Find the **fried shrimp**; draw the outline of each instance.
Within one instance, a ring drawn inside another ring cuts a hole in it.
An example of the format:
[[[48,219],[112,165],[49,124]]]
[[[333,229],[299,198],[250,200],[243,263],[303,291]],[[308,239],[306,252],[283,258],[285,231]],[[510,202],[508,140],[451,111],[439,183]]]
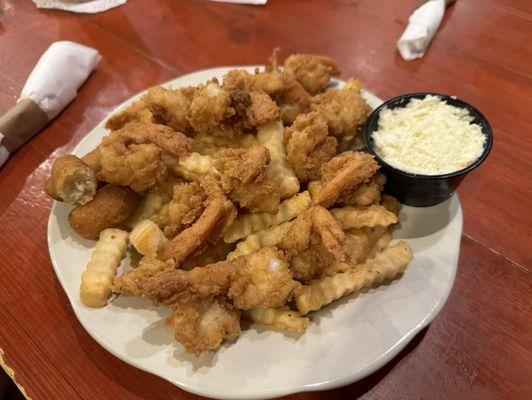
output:
[[[287,154],[287,159],[300,181],[306,181],[318,178],[321,165],[331,159],[335,152],[337,143],[336,138],[328,136],[327,122],[320,113],[314,112],[298,116],[292,125],[285,130],[285,139]]]
[[[288,57],[283,64],[287,75],[296,80],[312,95],[317,94],[325,88],[329,82],[331,76],[338,76],[341,72],[334,60],[325,56],[310,54],[295,54]]]

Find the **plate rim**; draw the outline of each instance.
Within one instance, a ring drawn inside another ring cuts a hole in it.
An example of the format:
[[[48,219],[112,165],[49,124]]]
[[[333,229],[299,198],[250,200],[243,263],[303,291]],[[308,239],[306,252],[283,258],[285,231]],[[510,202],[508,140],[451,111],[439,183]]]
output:
[[[75,299],[71,297],[66,289],[66,284],[60,271],[59,263],[52,251],[53,246],[51,232],[54,222],[54,216],[59,203],[54,200],[47,223],[47,240],[48,250],[54,271],[77,319],[89,336],[107,351],[122,361],[139,369],[161,378],[182,389],[194,394],[219,399],[268,399],[301,392],[329,390],[351,384],[368,376],[384,366],[397,356],[418,333],[432,322],[446,303],[454,286],[458,267],[458,260],[452,271],[452,275],[443,295],[422,320],[405,334],[391,347],[364,368],[348,373],[338,378],[325,380],[320,382],[290,387],[282,387],[273,389],[254,391],[248,391],[244,394],[235,394],[225,395],[212,389],[195,386],[167,378],[143,366],[142,362],[123,356],[117,352],[95,333],[81,314]],[[118,105],[78,141],[69,153],[73,154],[78,150],[93,132],[103,126],[109,115],[120,110],[147,92],[148,88],[126,99]],[[170,86],[177,80],[201,73],[239,68],[251,69],[265,67],[261,65],[237,65],[206,68],[180,75],[157,85],[158,86]],[[463,218],[460,201],[457,192],[454,196],[457,203],[457,216],[460,230],[459,237],[461,238],[463,230]],[[382,101],[379,97],[367,90],[363,90],[365,94]],[[336,82],[345,83],[342,79],[335,79]],[[460,250],[460,238],[458,244],[458,257]]]

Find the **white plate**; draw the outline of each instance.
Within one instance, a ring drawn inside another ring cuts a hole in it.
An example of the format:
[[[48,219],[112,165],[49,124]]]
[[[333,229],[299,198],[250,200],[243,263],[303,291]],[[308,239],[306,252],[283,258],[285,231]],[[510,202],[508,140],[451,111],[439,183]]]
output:
[[[55,271],[80,322],[91,336],[106,349],[127,363],[159,376],[190,392],[215,398],[230,399],[271,398],[296,392],[328,389],[348,384],[371,374],[392,359],[420,330],[431,322],[443,306],[451,290],[456,273],[462,227],[462,215],[458,198],[454,196],[444,203],[428,208],[404,207],[399,217],[400,227],[395,231],[394,238],[407,240],[414,252],[414,259],[402,277],[386,285],[347,297],[313,314],[312,322],[302,336],[286,336],[282,333],[255,326],[245,331],[235,343],[224,344],[216,353],[205,353],[197,359],[186,353],[182,347],[173,340],[173,335],[163,327],[163,320],[168,313],[166,309],[154,306],[140,298],[119,297],[103,309],[91,309],[83,306],[79,299],[80,276],[90,256],[94,242],[81,239],[68,227],[67,216],[71,207],[62,203],[54,202],[48,225],[48,241],[50,254]],[[231,68],[217,68],[193,73],[165,83],[169,87],[196,85],[215,76],[219,78]],[[94,149],[106,132],[103,121],[79,143],[72,153],[81,156]],[[377,107],[381,101],[370,93],[364,93],[371,107]],[[140,94],[122,104],[122,108],[136,99]],[[127,259],[121,268],[130,264]]]

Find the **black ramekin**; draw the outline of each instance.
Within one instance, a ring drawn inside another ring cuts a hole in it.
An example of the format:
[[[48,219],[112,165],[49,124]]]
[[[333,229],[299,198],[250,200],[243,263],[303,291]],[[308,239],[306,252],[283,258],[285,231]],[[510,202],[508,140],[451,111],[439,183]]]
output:
[[[364,126],[364,141],[367,151],[375,156],[387,178],[387,183],[384,191],[397,198],[404,204],[421,207],[435,205],[450,197],[467,173],[479,166],[487,157],[493,145],[493,133],[487,120],[477,109],[453,96],[427,92],[422,92],[402,95],[391,99],[385,102],[371,113]],[[406,172],[391,166],[381,159],[374,149],[372,134],[378,127],[380,112],[383,108],[391,109],[406,106],[412,98],[422,99],[428,95],[437,96],[451,105],[456,107],[465,108],[474,119],[472,123],[478,124],[486,137],[485,148],[481,155],[474,163],[463,169],[451,173],[439,175],[425,175]]]

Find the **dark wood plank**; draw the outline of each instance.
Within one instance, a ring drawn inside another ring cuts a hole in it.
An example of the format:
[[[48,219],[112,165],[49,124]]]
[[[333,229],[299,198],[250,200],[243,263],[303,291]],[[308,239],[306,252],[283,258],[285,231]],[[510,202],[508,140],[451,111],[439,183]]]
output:
[[[57,398],[57,394],[63,393],[64,399],[81,399],[75,389],[44,355],[39,347],[32,338],[28,336],[18,323],[13,318],[0,301],[0,377],[3,377],[2,369],[6,371],[11,379],[24,390],[27,396],[34,399]]]

